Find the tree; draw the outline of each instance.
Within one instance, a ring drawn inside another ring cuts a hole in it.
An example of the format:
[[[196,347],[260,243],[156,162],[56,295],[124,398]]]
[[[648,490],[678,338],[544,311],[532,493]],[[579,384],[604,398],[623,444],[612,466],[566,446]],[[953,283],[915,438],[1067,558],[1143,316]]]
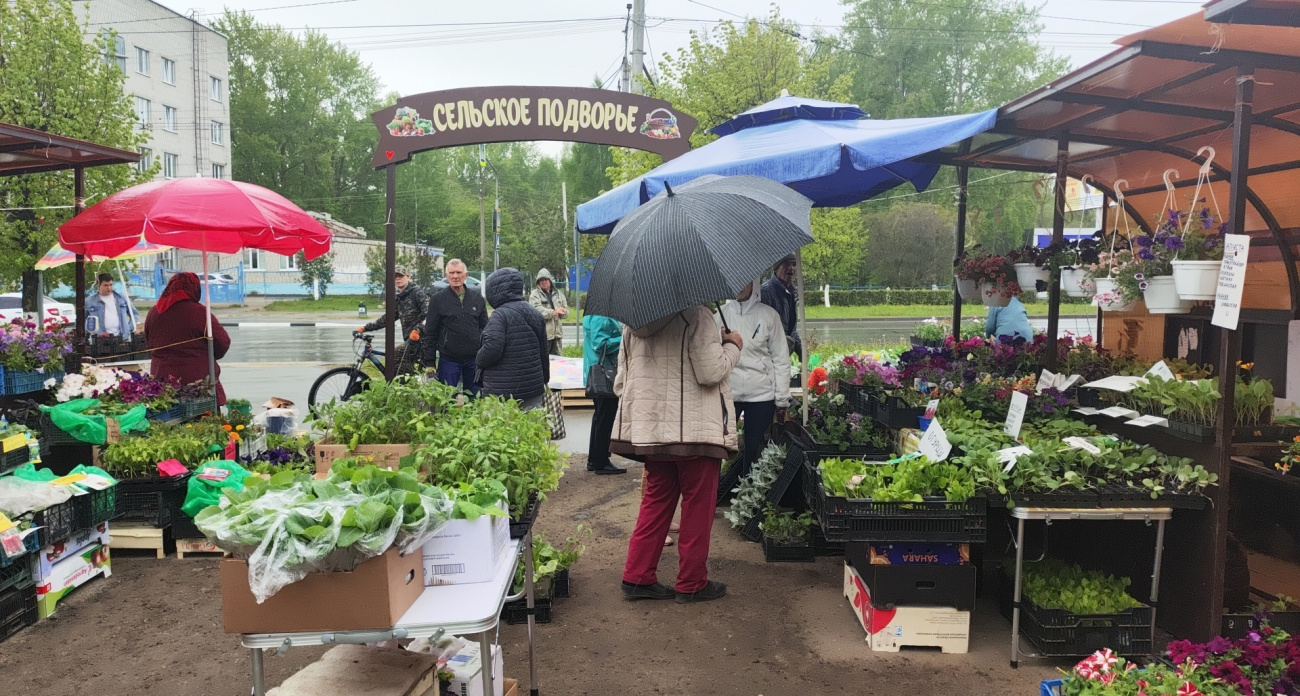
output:
[[[865,256],[867,236],[862,213],[857,207],[840,208],[820,208],[812,211],[812,229],[815,242],[804,247],[802,253],[806,278],[819,284],[832,284],[851,285],[856,281]]]
[[[260,24],[250,14],[227,11],[213,26],[228,37],[230,64],[230,106],[232,129],[233,167],[242,180],[273,189],[306,209],[325,211],[350,224],[371,224],[376,188],[382,200],[382,177],[370,165],[376,135],[368,115],[378,108],[378,79],[358,55],[339,44],[331,43],[323,33],[309,30],[299,37],[277,25]]]
[[[872,233],[867,245],[867,267],[872,283],[894,288],[923,287],[933,284],[947,284],[951,282],[951,258],[954,245],[954,213],[951,208],[925,203],[903,203],[869,214],[866,221]]]
[[[367,290],[370,295],[380,296],[384,294],[388,281],[385,267],[386,251],[384,247],[376,245],[365,250],[363,257],[367,270]],[[408,267],[416,261],[414,254],[399,247],[396,254],[395,266]]]
[[[303,252],[297,252],[297,264],[300,269],[300,283],[308,292],[312,292],[318,285],[320,297],[324,297],[327,293],[328,285],[332,282],[333,272],[333,252],[329,252],[310,261],[306,260]]]
[[[83,28],[77,23],[71,0],[11,0],[0,3],[0,121],[132,151],[145,141],[144,133],[138,130],[131,99],[123,90],[125,74],[105,60],[114,37],[102,33],[88,43],[83,38]],[[0,178],[0,233],[0,283],[11,288],[22,275],[27,288],[34,292],[36,275],[29,269],[57,240],[57,227],[72,216],[65,207],[73,202],[73,172],[65,171]],[[87,204],[152,176],[153,172],[140,173],[131,165],[87,168],[86,173]],[[70,278],[70,268],[50,273],[55,278]]]

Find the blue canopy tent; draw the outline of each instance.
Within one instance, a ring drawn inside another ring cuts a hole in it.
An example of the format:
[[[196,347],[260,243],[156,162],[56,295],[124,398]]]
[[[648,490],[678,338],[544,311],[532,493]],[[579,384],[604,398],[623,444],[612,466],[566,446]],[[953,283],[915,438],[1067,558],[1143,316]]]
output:
[[[784,96],[740,114],[710,130],[724,137],[674,159],[576,208],[575,224],[579,233],[610,234],[620,219],[664,190],[664,185],[678,186],[706,174],[726,176],[755,175],[782,182],[813,200],[815,206],[840,207],[855,204],[908,182],[919,191],[926,189],[937,174],[940,165],[912,159],[972,138],[994,127],[997,109],[974,114],[926,118],[871,120],[856,106]],[[803,267],[800,257],[798,267],[799,324],[801,333],[807,334],[804,307]],[[807,351],[802,358],[803,384],[807,383]]]

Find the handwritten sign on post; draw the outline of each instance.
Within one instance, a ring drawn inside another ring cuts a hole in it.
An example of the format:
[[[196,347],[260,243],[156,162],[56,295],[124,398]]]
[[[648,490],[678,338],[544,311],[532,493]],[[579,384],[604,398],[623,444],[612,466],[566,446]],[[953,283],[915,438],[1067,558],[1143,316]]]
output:
[[[1246,274],[1250,243],[1250,239],[1247,235],[1227,234],[1224,238],[1224,257],[1221,264],[1216,295],[1214,312],[1211,324],[1232,330],[1237,329]]]

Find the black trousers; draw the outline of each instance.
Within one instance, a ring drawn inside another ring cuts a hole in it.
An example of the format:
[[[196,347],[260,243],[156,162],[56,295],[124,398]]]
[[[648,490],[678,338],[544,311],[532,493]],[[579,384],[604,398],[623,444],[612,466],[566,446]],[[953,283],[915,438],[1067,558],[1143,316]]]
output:
[[[618,410],[619,402],[618,397],[594,398],[594,410],[590,432],[588,460],[588,468],[600,467],[610,463],[610,443],[613,427]]]
[[[761,402],[734,402],[737,420],[744,416],[743,453],[739,473],[742,478],[748,475],[754,463],[766,446],[770,428],[774,420],[776,408],[775,400]]]

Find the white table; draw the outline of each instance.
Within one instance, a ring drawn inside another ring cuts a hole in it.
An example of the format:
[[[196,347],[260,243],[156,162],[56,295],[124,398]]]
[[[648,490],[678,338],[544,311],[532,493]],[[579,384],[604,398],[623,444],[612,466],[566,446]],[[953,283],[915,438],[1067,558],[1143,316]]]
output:
[[[504,603],[526,597],[529,610],[528,625],[531,694],[538,694],[534,652],[534,589],[532,579],[532,531],[523,538],[510,540],[508,550],[510,562],[504,562],[492,582],[427,587],[417,600],[393,627],[387,629],[326,632],[242,634],[241,645],[251,649],[254,696],[265,696],[263,649],[273,648],[282,651],[295,646],[367,643],[410,638],[428,638],[444,635],[476,635],[479,643],[485,695],[493,695],[492,654],[492,632],[497,628]],[[526,565],[526,588],[520,596],[508,596],[522,549]]]
[[[1014,580],[1012,612],[1011,667],[1016,669],[1021,655],[1019,648],[1019,632],[1024,547],[1024,532],[1026,519],[1044,521],[1049,526],[1056,521],[1129,521],[1144,522],[1148,527],[1153,522],[1157,522],[1157,528],[1150,600],[1152,623],[1151,644],[1154,651],[1154,632],[1165,528],[1165,524],[1172,516],[1172,508],[1149,506],[1143,507],[1108,508],[1049,508],[1015,507],[1010,514],[1018,523],[1015,543],[1016,547],[1016,564]]]

